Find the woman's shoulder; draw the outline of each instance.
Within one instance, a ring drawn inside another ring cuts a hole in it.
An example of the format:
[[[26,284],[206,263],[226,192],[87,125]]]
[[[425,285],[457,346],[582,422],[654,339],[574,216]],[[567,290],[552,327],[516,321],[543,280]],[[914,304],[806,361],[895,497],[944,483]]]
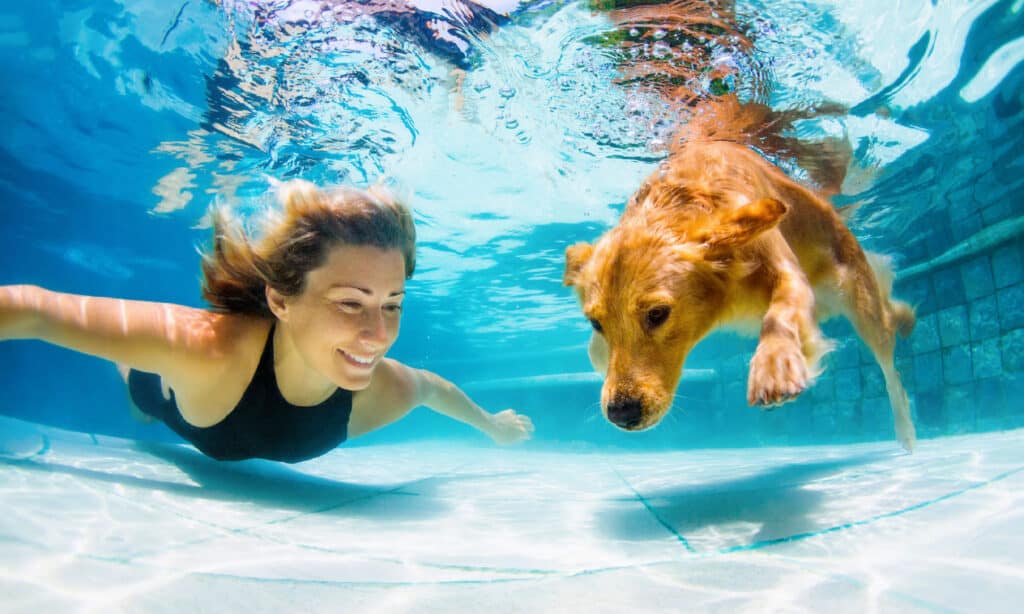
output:
[[[172,376],[171,387],[175,389],[182,415],[191,414],[190,422],[203,425],[216,423],[235,406],[251,379],[258,366],[273,320],[233,314],[217,314],[209,319],[209,327],[203,336],[204,340],[186,366]]]
[[[180,357],[176,362],[179,366],[175,373],[166,373],[183,385],[186,381],[193,386],[205,387],[203,382],[212,382],[245,374],[251,375],[257,365],[272,323],[270,319],[238,314],[211,312],[195,313],[195,319],[191,324],[185,351],[177,353]]]
[[[214,361],[222,361],[229,364],[247,363],[251,357],[256,363],[261,355],[274,321],[269,318],[238,314],[216,314],[210,321],[206,347],[207,359]]]

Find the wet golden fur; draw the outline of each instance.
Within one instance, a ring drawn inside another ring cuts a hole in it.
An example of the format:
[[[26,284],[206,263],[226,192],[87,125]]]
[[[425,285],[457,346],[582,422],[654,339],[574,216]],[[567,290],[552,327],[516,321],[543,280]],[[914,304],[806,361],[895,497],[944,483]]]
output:
[[[670,408],[688,353],[702,338],[718,327],[752,321],[760,323],[760,338],[749,368],[747,401],[752,405],[773,406],[793,399],[812,384],[820,369],[819,360],[829,347],[816,322],[834,314],[849,318],[882,367],[894,415],[897,438],[906,449],[912,449],[915,437],[907,398],[893,364],[895,333],[908,334],[915,324],[912,308],[890,298],[891,275],[876,269],[835,210],[820,194],[796,182],[747,146],[756,130],[771,116],[765,107],[724,99],[700,103],[666,162],[633,194],[618,224],[592,245],[584,243],[567,248],[564,284],[575,287],[584,313],[595,327],[589,352],[595,367],[606,375],[600,402],[608,420],[628,430],[641,430],[656,425]]]

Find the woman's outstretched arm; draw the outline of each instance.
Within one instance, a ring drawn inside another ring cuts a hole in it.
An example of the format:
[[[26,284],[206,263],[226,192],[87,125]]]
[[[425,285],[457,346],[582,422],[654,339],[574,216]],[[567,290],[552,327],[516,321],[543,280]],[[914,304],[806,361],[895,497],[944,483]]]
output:
[[[415,370],[418,393],[418,403],[446,416],[470,425],[488,435],[498,444],[512,444],[529,438],[535,429],[529,417],[519,414],[510,408],[491,415],[479,406],[454,384],[431,372],[423,370]]]
[[[32,285],[0,286],[0,340],[15,339],[37,339],[143,370],[162,374],[170,381],[186,377],[195,369],[200,356],[210,355],[218,326],[224,327],[223,316],[204,310],[179,305],[87,296],[56,292]]]
[[[469,425],[486,434],[498,444],[510,444],[529,439],[535,429],[530,418],[509,409],[493,414],[484,410],[455,385],[430,371],[412,368],[387,358],[379,366],[370,387],[355,396],[349,428],[350,437],[354,437],[399,420],[415,407],[423,405],[439,413]]]

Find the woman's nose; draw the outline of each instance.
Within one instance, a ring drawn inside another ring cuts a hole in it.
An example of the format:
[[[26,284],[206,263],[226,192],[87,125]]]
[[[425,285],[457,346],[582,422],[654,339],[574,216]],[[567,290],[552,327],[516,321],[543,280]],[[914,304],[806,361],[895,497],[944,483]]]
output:
[[[369,310],[363,324],[362,337],[365,342],[376,343],[386,343],[387,339],[387,329],[384,317],[380,311],[374,310]]]

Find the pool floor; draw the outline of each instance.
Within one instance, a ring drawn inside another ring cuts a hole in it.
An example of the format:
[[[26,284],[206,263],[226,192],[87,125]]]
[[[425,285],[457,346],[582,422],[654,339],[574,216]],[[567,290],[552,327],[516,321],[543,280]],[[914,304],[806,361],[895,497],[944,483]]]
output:
[[[893,442],[856,445],[658,452],[618,451],[583,446],[498,448],[441,441],[341,448],[319,459],[293,466],[257,461],[217,463],[184,446],[147,444],[69,432],[0,417],[0,607],[4,612],[111,611],[142,612],[649,612],[1017,612],[1024,598],[1024,431],[922,440],[913,456],[902,453]]]

